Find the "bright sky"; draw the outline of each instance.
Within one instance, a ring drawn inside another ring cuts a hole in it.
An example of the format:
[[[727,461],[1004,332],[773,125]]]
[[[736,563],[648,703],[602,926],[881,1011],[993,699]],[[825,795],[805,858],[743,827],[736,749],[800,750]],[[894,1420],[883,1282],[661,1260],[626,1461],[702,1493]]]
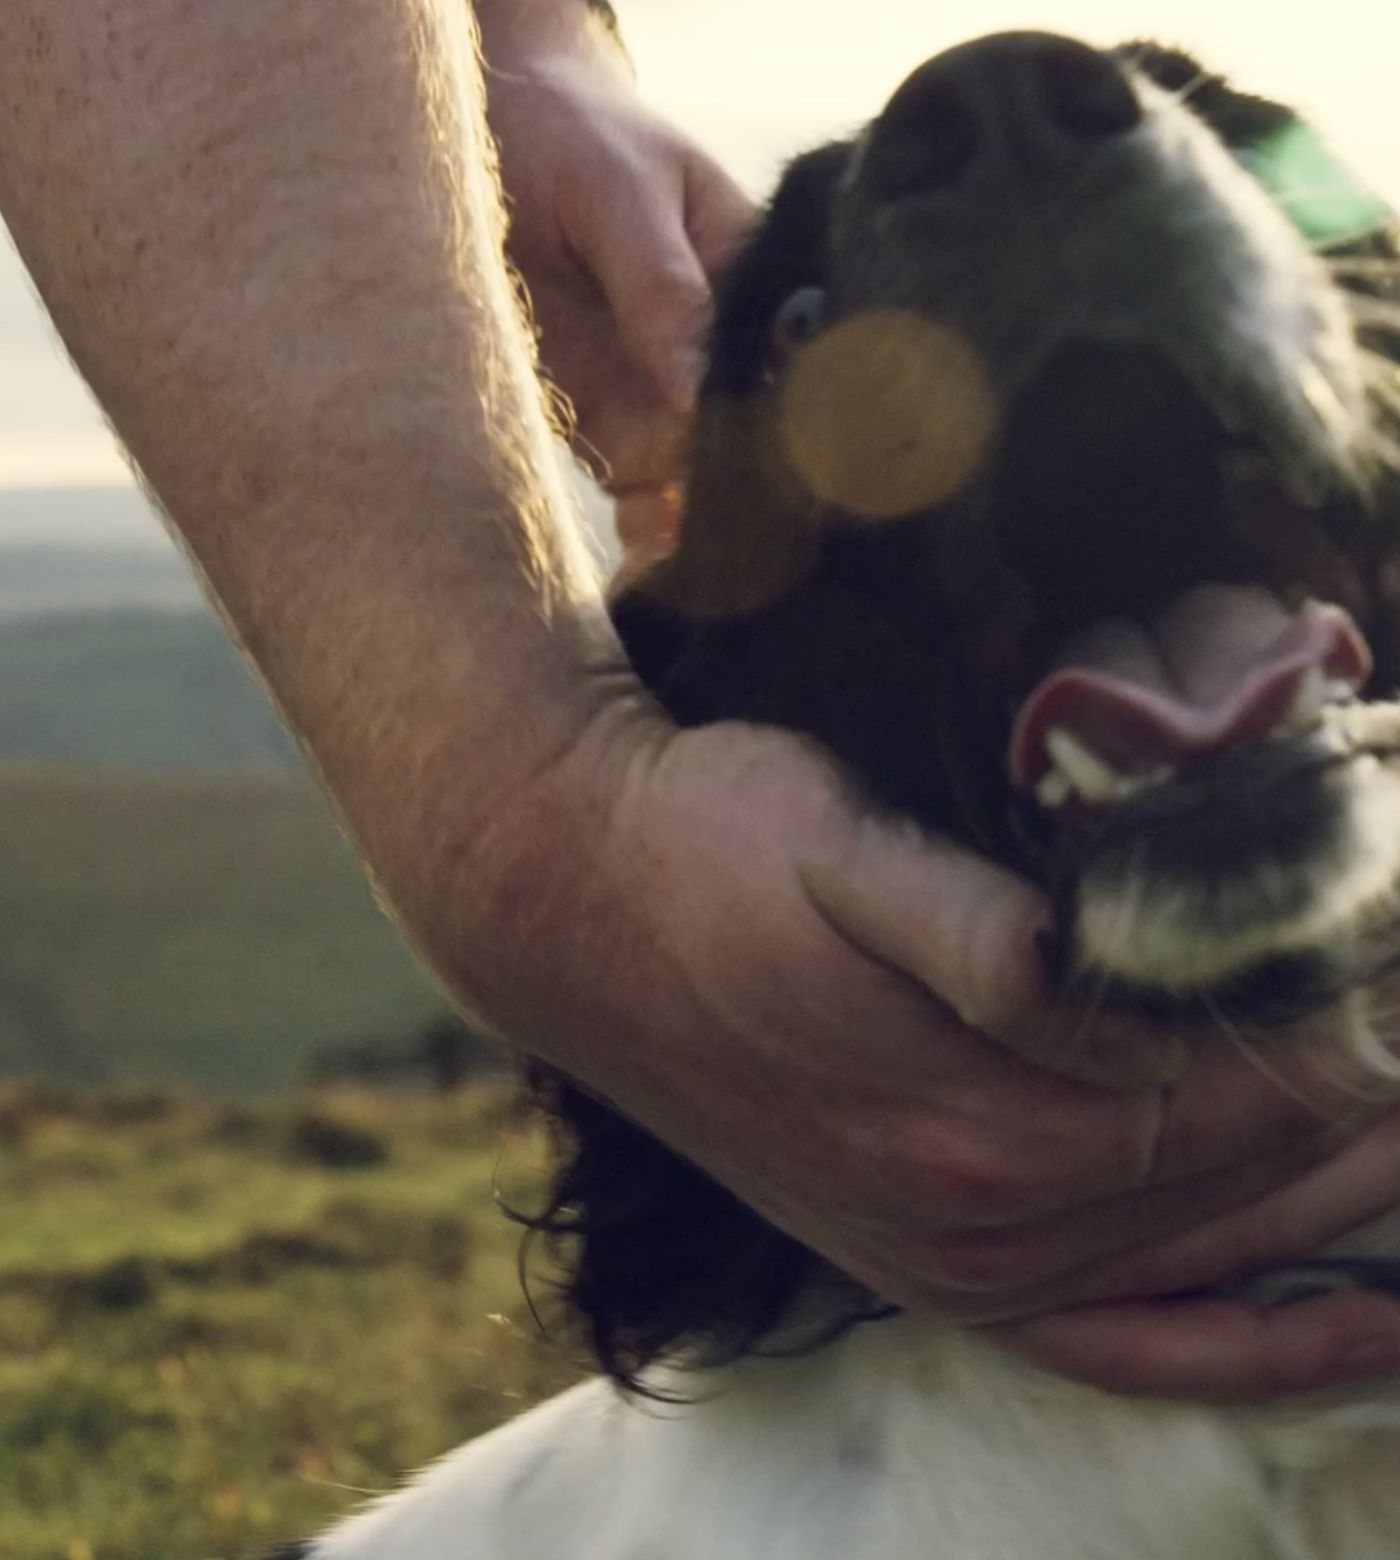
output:
[[[925,56],[963,37],[1006,27],[1046,27],[1106,43],[1149,34],[1192,48],[1252,89],[1278,94],[1308,110],[1357,167],[1400,201],[1400,120],[1396,111],[1395,75],[1400,54],[1400,7],[1391,0],[1333,0],[1324,5],[1287,5],[1275,0],[1058,0],[982,0],[942,5],[913,0],[616,0],[649,98],[708,145],[756,193],[765,189],[785,156],[871,116],[907,72]],[[82,389],[53,346],[16,260],[0,238],[0,537],[5,530],[4,487],[125,483],[121,460]]]

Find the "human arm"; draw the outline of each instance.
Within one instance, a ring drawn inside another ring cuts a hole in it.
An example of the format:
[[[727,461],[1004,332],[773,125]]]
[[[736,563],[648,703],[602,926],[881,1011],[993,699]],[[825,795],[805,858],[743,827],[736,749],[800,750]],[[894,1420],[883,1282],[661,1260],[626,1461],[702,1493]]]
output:
[[[795,741],[733,727],[677,734],[646,704],[625,670],[572,535],[532,366],[500,256],[500,225],[462,17],[427,0],[254,0],[214,8],[177,0],[4,0],[0,18],[0,205],[66,341],[314,758],[390,904],[458,997],[518,1043],[565,1067],[698,1160],[765,1212],[888,1295],[981,1317],[1132,1290],[1148,1265],[1206,1280],[1261,1252],[1290,1252],[1393,1198],[1400,1167],[1383,1132],[1326,1163],[1330,1190],[1300,1233],[1292,1204],[1201,1227],[1202,1211],[1238,1210],[1328,1155],[1328,1136],[1306,1109],[1222,1053],[1171,1088],[1123,1097],[1039,1073],[954,1020],[949,1008],[1013,1041],[1049,1023],[1033,945],[1042,905],[1017,881],[962,854],[920,844],[854,810],[839,779]],[[1328,1303],[1298,1310],[1263,1344],[1202,1368],[1159,1369],[1149,1386],[1276,1388],[1289,1361],[1310,1361],[1303,1385],[1334,1378],[1355,1345],[1400,1347],[1396,1316],[1356,1318]],[[1193,1242],[1190,1270],[1171,1268],[1173,1231]],[[1151,1047],[1162,1038],[1100,1030],[1100,1040]],[[1145,1348],[1125,1349],[1141,1385]]]

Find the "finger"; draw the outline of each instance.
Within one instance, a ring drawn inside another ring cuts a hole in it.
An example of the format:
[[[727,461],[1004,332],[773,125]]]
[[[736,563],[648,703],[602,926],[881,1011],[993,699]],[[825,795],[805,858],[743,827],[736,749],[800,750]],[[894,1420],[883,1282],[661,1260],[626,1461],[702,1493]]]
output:
[[[1400,1188],[1400,1113],[1392,1113],[1318,1166],[1255,1203],[1206,1222],[1135,1257],[1125,1259],[1101,1276],[1108,1295],[1141,1294],[1200,1287],[1245,1273],[1269,1270],[1321,1249],[1346,1232],[1368,1224],[1394,1208]]]
[[[695,251],[707,276],[717,278],[730,263],[754,222],[756,207],[736,182],[716,163],[700,150],[693,149],[685,164],[685,224]]]
[[[1384,1113],[1396,1096],[1396,1079],[1373,1076],[1362,1086],[1339,1067],[1329,1066],[1329,1057],[1340,1063],[1347,1046],[1344,1014],[1320,1018],[1316,1032],[1307,1037],[1257,1035],[1244,1050],[1223,1034],[1199,1045],[1192,1064],[1167,1097],[1151,1175],[1163,1179],[1238,1162],[1245,1144],[1253,1151],[1266,1151],[1297,1134],[1317,1140],[1351,1134]]]
[[[1187,1058],[1186,1039],[1120,1013],[1091,1014],[1055,1001],[1038,948],[1051,920],[1046,897],[1010,871],[913,827],[870,818],[852,831],[840,854],[804,865],[803,882],[823,914],[866,954],[911,976],[953,1010],[966,1026],[993,1037],[1030,1063],[1094,1082],[1151,1088],[1180,1074]]]
[[[1245,1054],[1223,1035],[1176,1033],[1123,1013],[1090,1014],[1054,1004],[1036,945],[1050,913],[1042,896],[1014,874],[916,829],[868,819],[842,839],[839,851],[802,866],[804,886],[828,921],[868,955],[912,977],[955,1010],[965,1024],[991,1036],[1029,1063],[1093,1082],[1145,1089],[1170,1081],[1158,1117],[1131,1123],[1142,1136],[1125,1145],[1123,1117],[1113,1124],[1100,1112],[1099,1132],[1068,1159],[1081,1177],[1095,1161],[1106,1172],[1116,1165],[1118,1181],[1077,1181],[1084,1193],[1099,1195],[1131,1185],[1125,1155],[1138,1156],[1142,1184],[1166,1182],[1324,1141],[1338,1121],[1365,1109],[1367,1103],[1346,1089],[1322,1094],[1297,1058],[1310,1048],[1342,1047],[1341,1017],[1307,1044],[1283,1040],[1275,1053]],[[1040,1113],[1050,1123],[1069,1119],[1052,1103],[1042,1077]],[[1054,1176],[1048,1184],[1058,1192],[1068,1191],[1068,1177]]]
[[[1155,1396],[1226,1400],[1266,1398],[1400,1375],[1400,1303],[1377,1295],[1347,1294],[1267,1308],[1219,1299],[1137,1302],[1083,1308],[1021,1323],[987,1329],[987,1334],[1042,1366],[1111,1391]]]
[[[572,248],[603,289],[629,357],[649,373],[673,408],[688,409],[693,403],[702,371],[702,343],[712,307],[709,281],[686,228],[685,191],[678,172],[672,179],[657,179],[644,167],[622,164],[568,214],[566,235]]]
[[[1173,1292],[1234,1276],[1252,1263],[1228,1255],[1221,1242],[1199,1243],[1210,1255],[1197,1271],[1164,1276],[1155,1254],[1176,1237],[1191,1242],[1202,1225],[1219,1228],[1247,1223],[1247,1213],[1316,1164],[1323,1151],[1292,1149],[1229,1172],[1194,1177],[1187,1181],[1119,1195],[1028,1222],[999,1227],[971,1226],[939,1231],[929,1250],[929,1267],[939,1288],[982,1299],[963,1313],[978,1318],[1024,1316],[1087,1302]],[[1281,1257],[1296,1257],[1311,1246],[1277,1241]],[[1140,1265],[1154,1273],[1154,1284],[1139,1278],[1137,1253],[1145,1253]]]

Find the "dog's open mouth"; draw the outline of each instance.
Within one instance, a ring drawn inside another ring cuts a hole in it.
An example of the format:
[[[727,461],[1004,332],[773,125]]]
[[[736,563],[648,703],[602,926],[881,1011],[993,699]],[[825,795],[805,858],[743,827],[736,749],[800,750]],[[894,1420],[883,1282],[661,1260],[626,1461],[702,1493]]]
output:
[[[1071,969],[1151,1002],[1206,997],[1253,1009],[1308,1006],[1334,999],[1372,922],[1391,915],[1400,865],[1400,780],[1386,761],[1400,756],[1400,704],[1375,697],[1372,654],[1357,620],[1364,596],[1339,532],[1340,497],[1307,502],[1245,429],[1226,426],[1175,371],[1138,350],[1075,348],[1037,380],[1009,419],[994,478],[1003,560],[1010,563],[1029,622],[1012,705],[1005,767],[1027,830],[1040,838],[1060,893],[1061,937]]]
[[[1214,1003],[1274,1018],[1342,999],[1394,958],[1400,901],[1400,564],[1395,343],[1400,257],[1388,212],[1330,174],[1328,188],[1348,197],[1326,215],[1280,197],[1282,163],[1317,144],[1285,108],[1240,96],[1149,45],[1105,56],[1063,40],[1017,34],[928,61],[858,137],[798,159],[721,298],[679,548],[622,606],[628,649],[679,720],[742,717],[794,727],[826,745],[877,803],[978,848],[1046,885],[1057,904],[1056,960],[1066,981],[1148,1004]]]
[[[1344,752],[1355,727],[1337,716],[1351,710],[1369,671],[1368,647],[1344,611],[1310,601],[1295,613],[1264,588],[1206,583],[1185,591],[1144,627],[1121,619],[1102,623],[1068,644],[1061,661],[1036,687],[1019,710],[1009,757],[1011,779],[1021,788],[1033,787],[1040,806],[1053,811],[1076,802],[1089,807],[1111,807],[1165,785],[1244,744],[1335,734],[1327,749]]]

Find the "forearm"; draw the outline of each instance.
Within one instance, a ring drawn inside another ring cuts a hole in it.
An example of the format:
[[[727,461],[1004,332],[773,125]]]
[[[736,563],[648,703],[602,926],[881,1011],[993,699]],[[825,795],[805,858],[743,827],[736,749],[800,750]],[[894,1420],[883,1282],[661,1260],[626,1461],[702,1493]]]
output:
[[[206,7],[185,0],[8,0],[0,24],[0,207],[70,349],[312,754],[391,894],[412,924],[448,938],[479,833],[592,723],[607,694],[593,669],[613,653],[588,572],[570,539],[538,388],[501,262],[499,206],[487,166],[478,82],[468,64],[465,16],[448,0],[245,0]]]

